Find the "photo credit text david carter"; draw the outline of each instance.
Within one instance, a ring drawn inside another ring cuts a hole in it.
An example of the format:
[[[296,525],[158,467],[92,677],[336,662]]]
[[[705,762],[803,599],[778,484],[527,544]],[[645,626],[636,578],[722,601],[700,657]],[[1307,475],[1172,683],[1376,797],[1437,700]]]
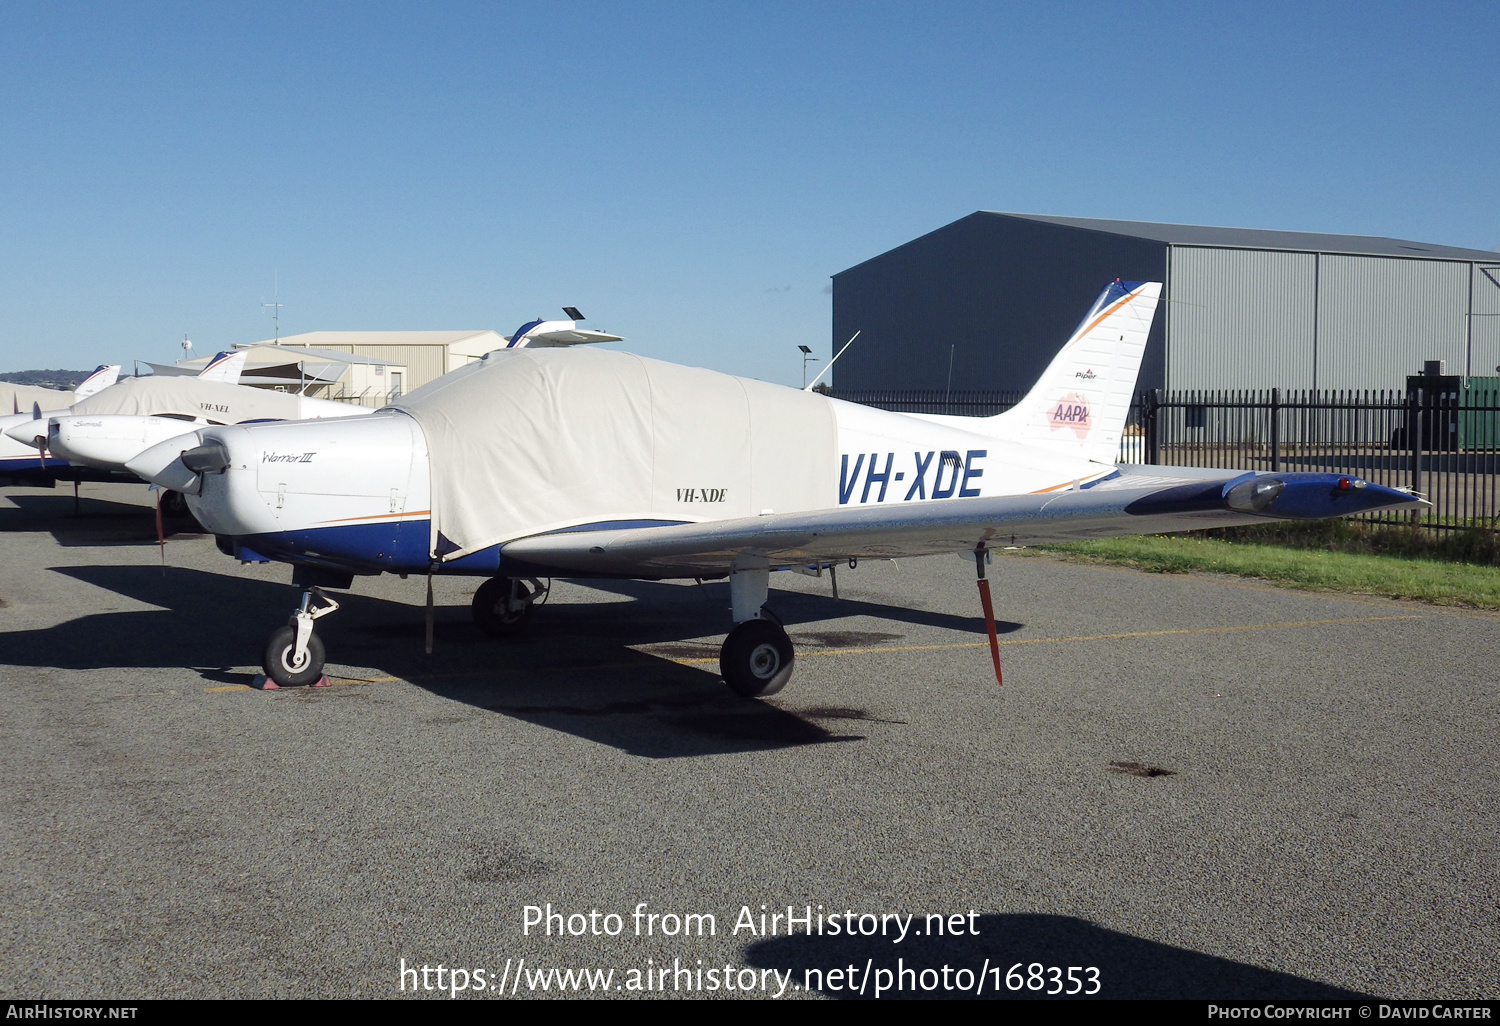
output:
[[[769,968],[701,958],[688,949],[677,955],[626,959],[610,964],[539,964],[536,957],[499,956],[489,966],[460,966],[401,958],[397,967],[399,992],[510,997],[543,993],[609,994],[734,993],[778,998],[797,991],[837,992],[876,997],[939,994],[979,996],[1023,991],[1030,996],[1093,996],[1104,987],[1098,967],[1049,965],[1029,960],[974,958],[974,965],[924,965],[910,945],[914,938],[979,937],[979,912],[917,914],[828,909],[822,905],[741,907],[723,912],[661,911],[642,901],[627,911],[565,909],[546,903],[520,907],[521,938],[638,938],[685,942],[721,937],[748,943],[776,937],[871,938],[889,943],[893,958],[872,956],[843,964]]]

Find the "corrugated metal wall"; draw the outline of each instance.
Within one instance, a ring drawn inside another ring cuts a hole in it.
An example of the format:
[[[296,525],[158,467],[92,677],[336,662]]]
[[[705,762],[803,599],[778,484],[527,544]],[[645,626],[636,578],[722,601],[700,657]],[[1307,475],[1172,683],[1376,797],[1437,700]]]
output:
[[[359,345],[355,347],[355,355],[382,360],[406,368],[405,389],[408,393],[446,373],[447,348],[442,345],[423,345],[415,346],[393,345]]]
[[[1473,318],[1471,323],[1469,374],[1476,376],[1487,376],[1500,371],[1500,330],[1500,284],[1500,260],[1494,265],[1472,265],[1471,289]]]
[[[1444,359],[1449,373],[1486,373],[1500,362],[1500,317],[1474,317],[1473,356],[1469,357],[1471,288],[1477,314],[1486,301],[1500,313],[1500,288],[1496,288],[1467,262],[1174,246],[1170,252],[1167,312],[1167,386],[1172,389],[1270,388],[1403,389],[1407,375],[1421,372],[1424,360]]]
[[[1423,360],[1444,359],[1449,373],[1463,374],[1466,357],[1471,264],[1464,262],[1323,254],[1320,259],[1317,387],[1373,389],[1403,387],[1407,375],[1421,372]]]
[[[1181,245],[980,211],[834,276],[833,321],[835,351],[858,329],[862,335],[832,372],[837,389],[930,390],[1029,389],[1103,283],[1113,278],[1166,281],[1164,308],[1153,327],[1138,385],[1143,389],[1398,389],[1431,358],[1445,360],[1449,373],[1487,375],[1500,365],[1500,315],[1500,290],[1469,260],[1350,255],[1202,245]],[[419,364],[408,358],[416,382]]]
[[[1163,281],[1166,243],[979,212],[833,276],[833,352],[859,330],[860,337],[832,370],[833,385],[840,389],[920,389],[924,390],[1029,389],[1077,326],[1105,285],[1114,280]],[[1162,322],[1159,316],[1149,338],[1141,378],[1142,387],[1162,387]]]
[[[1170,251],[1168,297],[1163,316],[1167,318],[1167,384],[1171,389],[1266,388],[1313,388],[1317,258],[1313,254],[1174,246]]]

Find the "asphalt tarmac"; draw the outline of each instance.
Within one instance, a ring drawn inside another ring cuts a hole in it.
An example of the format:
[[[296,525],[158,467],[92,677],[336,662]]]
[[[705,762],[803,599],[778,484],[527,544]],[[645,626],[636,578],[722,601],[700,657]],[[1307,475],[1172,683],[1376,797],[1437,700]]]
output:
[[[1381,599],[1296,592],[1210,575],[1154,575],[1027,556],[998,557],[992,567],[1006,684],[994,683],[971,568],[955,556],[844,568],[835,601],[827,579],[775,574],[771,602],[799,647],[796,675],[781,696],[759,703],[734,698],[717,678],[717,646],[729,626],[727,585],[559,582],[522,640],[486,640],[468,619],[476,578],[437,579],[436,653],[423,655],[423,580],[359,579],[338,612],[320,622],[334,686],[273,692],[250,689],[265,638],[296,606],[285,566],[239,566],[202,534],[174,533],[160,556],[144,486],[86,486],[78,514],[69,489],[0,492],[0,997],[422,997],[472,999],[590,993],[573,969],[613,996],[944,996],[1034,997],[1056,987],[1114,997],[1275,998],[1492,998],[1499,996],[1500,616]],[[788,906],[823,932],[785,929]]]

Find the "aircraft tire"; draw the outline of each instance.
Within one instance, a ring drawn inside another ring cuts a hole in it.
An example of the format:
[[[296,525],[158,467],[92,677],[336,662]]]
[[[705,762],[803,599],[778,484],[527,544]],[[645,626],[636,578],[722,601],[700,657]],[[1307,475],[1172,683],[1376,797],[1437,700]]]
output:
[[[471,613],[477,627],[486,635],[498,638],[512,637],[524,629],[533,613],[534,605],[529,602],[521,611],[511,611],[505,607],[513,586],[527,587],[524,582],[513,582],[511,578],[495,577],[484,582],[475,593],[471,606]]]
[[[731,631],[721,649],[721,672],[729,688],[741,697],[752,698],[768,697],[780,691],[790,679],[794,664],[794,647],[782,626],[768,620],[757,619],[743,622]]]
[[[309,636],[307,646],[307,660],[299,667],[291,661],[296,639],[294,627],[286,625],[273,632],[267,642],[263,656],[263,668],[265,675],[281,687],[302,687],[316,682],[322,675],[325,662],[325,648],[315,632]]]
[[[184,517],[191,516],[185,497],[183,493],[171,490],[163,490],[161,497],[161,508],[164,517],[175,519]]]

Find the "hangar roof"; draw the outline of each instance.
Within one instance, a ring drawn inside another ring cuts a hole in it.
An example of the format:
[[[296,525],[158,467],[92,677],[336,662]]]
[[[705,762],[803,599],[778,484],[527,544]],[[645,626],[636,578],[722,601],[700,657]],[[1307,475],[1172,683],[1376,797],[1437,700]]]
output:
[[[1174,245],[1279,250],[1451,260],[1500,262],[1500,252],[1459,248],[1392,238],[1236,228],[980,211],[975,216],[1016,218],[1087,230],[1159,241]]]
[[[455,355],[479,357],[490,351],[505,347],[505,339],[492,329],[480,330],[414,331],[316,331],[282,337],[278,340],[266,340],[252,345],[272,345],[306,347],[324,347],[334,345],[372,346],[444,346]]]

